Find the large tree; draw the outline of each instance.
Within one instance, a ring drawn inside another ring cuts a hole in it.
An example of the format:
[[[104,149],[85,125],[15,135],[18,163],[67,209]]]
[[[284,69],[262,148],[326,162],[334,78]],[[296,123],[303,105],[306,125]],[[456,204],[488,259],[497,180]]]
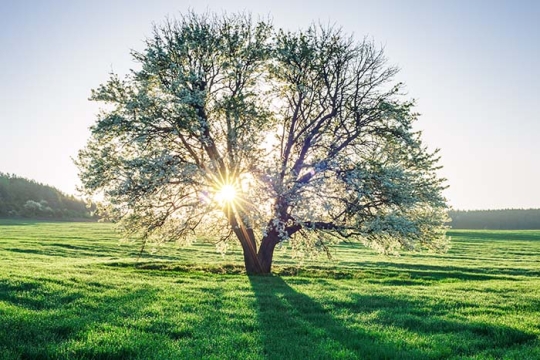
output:
[[[141,66],[123,78],[112,74],[109,81],[93,91],[91,99],[107,104],[91,129],[92,135],[85,149],[81,150],[77,160],[84,189],[89,195],[101,194],[107,206],[107,213],[121,223],[130,236],[139,236],[144,242],[173,240],[188,243],[196,235],[210,234],[223,247],[235,239],[242,245],[247,273],[270,273],[275,246],[285,242],[300,253],[326,248],[329,242],[345,239],[356,239],[385,253],[406,249],[444,249],[446,245],[444,183],[436,175],[438,155],[425,149],[412,125],[416,118],[412,102],[404,100],[398,83],[392,83],[397,69],[387,65],[383,52],[369,40],[358,41],[337,29],[314,25],[303,31],[292,32],[275,28],[266,21],[255,21],[246,15],[189,14],[155,27],[142,52],[133,51],[132,56]]]

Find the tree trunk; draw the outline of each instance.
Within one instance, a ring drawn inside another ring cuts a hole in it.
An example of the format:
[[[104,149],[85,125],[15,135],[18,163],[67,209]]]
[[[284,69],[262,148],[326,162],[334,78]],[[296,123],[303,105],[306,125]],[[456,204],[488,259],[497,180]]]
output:
[[[264,272],[263,271],[261,264],[257,255],[255,237],[252,229],[246,229],[242,227],[234,229],[234,231],[241,244],[243,251],[245,267],[247,274],[250,275],[260,274]]]
[[[263,238],[258,253],[257,250],[253,229],[247,229],[243,227],[233,229],[242,246],[244,258],[245,268],[248,275],[266,275],[271,273],[271,268],[275,246],[278,242],[278,237],[274,234],[270,234]]]
[[[278,237],[270,234],[263,238],[258,254],[258,259],[261,266],[262,274],[271,274],[271,268],[275,246],[277,245],[278,241]]]
[[[254,257],[253,255],[250,251],[246,251],[245,247],[243,251],[244,255],[244,260],[246,272],[249,275],[254,275],[263,273],[260,262],[256,255]]]
[[[262,268],[257,255],[257,248],[253,229],[247,228],[238,221],[230,204],[225,207],[224,211],[229,221],[230,226],[241,244],[243,251],[245,267],[246,271],[249,275],[262,273]]]
[[[242,247],[243,251],[245,268],[248,275],[265,275],[271,273],[271,268],[275,246],[279,241],[278,233],[274,230],[272,230],[262,239],[260,248],[257,252],[257,246],[253,229],[247,227],[240,221],[236,217],[231,207],[228,205],[225,211],[230,224]]]

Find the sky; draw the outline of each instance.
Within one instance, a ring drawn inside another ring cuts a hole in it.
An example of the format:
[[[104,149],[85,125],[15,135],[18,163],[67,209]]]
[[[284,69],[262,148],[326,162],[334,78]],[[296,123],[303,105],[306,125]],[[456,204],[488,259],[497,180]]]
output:
[[[145,37],[150,36],[153,24],[187,11],[244,12],[271,17],[276,26],[294,30],[307,27],[314,22],[338,25],[361,40],[366,35],[384,48],[389,63],[401,69],[395,80],[405,82],[408,97],[416,100],[416,111],[422,114],[416,125],[429,149],[440,148],[442,170],[439,175],[447,179],[446,197],[454,209],[540,208],[540,15],[540,1],[452,0],[379,0],[287,1],[223,0],[219,1],[145,0],[0,0],[0,172],[15,174],[53,186],[67,193],[76,195],[77,169],[72,160],[90,137],[89,128],[95,121],[100,105],[88,101],[91,90],[107,80],[110,72],[125,74],[138,65],[129,56],[130,49],[143,50]]]

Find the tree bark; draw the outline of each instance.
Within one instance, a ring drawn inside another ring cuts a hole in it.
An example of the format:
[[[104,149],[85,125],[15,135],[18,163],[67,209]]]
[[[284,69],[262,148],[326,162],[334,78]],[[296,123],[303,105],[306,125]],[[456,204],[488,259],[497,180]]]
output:
[[[237,237],[242,247],[243,251],[245,268],[248,275],[266,275],[271,273],[274,250],[279,241],[279,237],[278,232],[274,229],[270,230],[262,239],[260,247],[257,252],[257,246],[253,228],[247,228],[241,221],[237,219],[231,206],[227,206],[225,209],[225,214],[226,214],[233,231]],[[291,230],[293,231],[287,230],[288,234],[291,235],[298,229]]]
[[[241,244],[243,251],[245,267],[246,271],[248,275],[254,275],[263,273],[263,270],[261,264],[257,255],[256,244],[253,231],[252,229],[247,229],[243,227],[236,227],[234,231]]]
[[[253,229],[247,228],[237,219],[233,210],[230,204],[225,207],[224,211],[228,219],[230,226],[237,237],[242,247],[243,251],[245,267],[246,271],[249,275],[262,273],[262,268],[257,255],[257,248]]]
[[[272,234],[270,234],[263,238],[258,254],[258,259],[261,266],[262,274],[270,274],[275,246],[276,246],[278,242],[278,237]]]
[[[245,268],[248,275],[266,275],[271,273],[271,268],[275,246],[278,242],[278,237],[274,234],[270,234],[263,238],[258,253],[253,229],[239,227],[234,229],[234,232],[241,244],[243,251]]]

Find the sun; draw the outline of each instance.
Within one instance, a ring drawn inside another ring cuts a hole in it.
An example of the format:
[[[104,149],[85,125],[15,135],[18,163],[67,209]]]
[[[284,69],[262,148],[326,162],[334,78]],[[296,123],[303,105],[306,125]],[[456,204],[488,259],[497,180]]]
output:
[[[236,197],[237,192],[235,187],[233,185],[229,184],[224,184],[219,190],[216,194],[216,200],[220,203],[230,203],[234,201]]]

